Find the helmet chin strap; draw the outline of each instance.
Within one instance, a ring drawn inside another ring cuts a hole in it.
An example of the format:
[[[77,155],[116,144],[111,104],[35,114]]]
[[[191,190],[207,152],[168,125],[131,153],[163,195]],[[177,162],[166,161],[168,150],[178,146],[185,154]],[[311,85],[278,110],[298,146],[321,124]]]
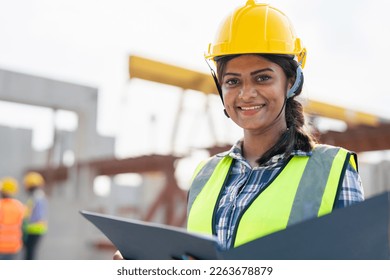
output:
[[[206,63],[208,66],[210,70],[212,76],[214,80],[215,84],[217,88],[218,93],[220,96],[221,100],[224,106],[223,96],[222,95],[222,90],[220,85],[218,79],[214,70],[210,65],[207,59],[206,58]]]
[[[208,62],[207,58],[206,61],[206,62],[208,66],[210,69],[211,74],[213,78],[217,89],[221,99],[223,106],[224,104],[222,92],[221,86],[220,85],[218,79],[214,70],[210,65]],[[225,108],[223,111],[226,117],[229,118],[231,118],[230,117],[227,112]]]

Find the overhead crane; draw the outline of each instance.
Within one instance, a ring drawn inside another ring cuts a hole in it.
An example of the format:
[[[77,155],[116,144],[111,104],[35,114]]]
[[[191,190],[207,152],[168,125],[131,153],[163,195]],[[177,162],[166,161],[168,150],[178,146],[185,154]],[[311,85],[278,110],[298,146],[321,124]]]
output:
[[[184,90],[193,90],[201,92],[205,94],[218,94],[212,75],[174,65],[138,56],[129,56],[129,78],[137,78],[178,87]],[[354,110],[349,108],[339,106],[311,99],[303,104],[305,113],[315,116],[319,116],[343,121],[350,125],[363,125],[376,126],[384,122],[384,120],[376,115]]]

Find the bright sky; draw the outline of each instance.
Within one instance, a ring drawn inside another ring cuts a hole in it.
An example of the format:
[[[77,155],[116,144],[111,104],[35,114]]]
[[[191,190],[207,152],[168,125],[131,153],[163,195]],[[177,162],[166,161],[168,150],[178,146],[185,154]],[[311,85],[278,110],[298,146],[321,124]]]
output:
[[[180,91],[174,88],[153,86],[143,81],[133,81],[129,83],[127,69],[128,55],[139,55],[173,64],[209,72],[202,56],[212,38],[221,19],[236,6],[245,4],[246,0],[201,0],[195,1],[167,0],[0,0],[0,68],[99,88],[99,116],[98,131],[104,135],[118,136],[118,154],[127,155],[151,152],[166,152],[170,149],[173,125]],[[390,2],[386,0],[358,0],[350,1],[328,0],[276,0],[268,2],[285,12],[291,19],[299,36],[308,50],[305,72],[305,97],[340,105],[390,118],[388,107],[390,103],[389,81],[390,19],[388,15]],[[50,112],[0,103],[0,123],[34,127],[40,136],[34,140],[36,147],[44,147],[49,141],[51,121],[42,122]],[[181,133],[184,140],[191,140],[195,146],[210,143],[214,140],[201,135],[210,135],[210,127],[196,125],[201,121],[207,124],[207,118],[203,113],[204,98],[191,92],[186,97]],[[220,141],[231,142],[241,134],[235,127],[230,126],[218,109],[216,119],[220,125],[214,129]],[[74,122],[74,117],[64,114],[67,121]],[[22,117],[17,119],[17,110],[23,111]],[[212,101],[219,108],[219,99]]]

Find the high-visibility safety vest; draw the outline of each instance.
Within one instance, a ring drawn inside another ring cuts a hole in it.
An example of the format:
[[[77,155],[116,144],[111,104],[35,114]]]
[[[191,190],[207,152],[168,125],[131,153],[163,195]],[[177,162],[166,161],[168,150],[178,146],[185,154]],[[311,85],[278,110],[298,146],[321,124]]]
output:
[[[25,208],[22,203],[15,199],[9,198],[5,198],[0,200],[0,254],[14,254],[20,251],[22,247],[23,243],[22,238],[22,225],[25,212]]]
[[[48,229],[48,225],[46,220],[43,219],[46,217],[33,217],[33,212],[34,210],[40,213],[45,215],[46,213],[46,208],[45,210],[46,205],[41,204],[37,204],[37,202],[35,199],[29,198],[26,204],[27,206],[26,222],[25,229],[24,229],[27,234],[40,235],[42,235],[46,233]],[[34,209],[36,208],[41,208],[39,209]],[[35,219],[33,221],[32,218],[34,218]]]
[[[330,213],[333,208],[337,193],[342,184],[345,171],[350,160],[356,170],[356,155],[342,148],[325,145],[318,145],[314,148],[311,156],[292,156],[280,170],[276,176],[248,205],[241,215],[235,228],[232,245],[236,247],[261,237],[283,229],[294,224]],[[187,230],[195,232],[209,234],[215,234],[215,215],[224,184],[228,176],[233,160],[230,156],[213,156],[204,166],[197,169],[190,189],[188,200],[188,209]]]

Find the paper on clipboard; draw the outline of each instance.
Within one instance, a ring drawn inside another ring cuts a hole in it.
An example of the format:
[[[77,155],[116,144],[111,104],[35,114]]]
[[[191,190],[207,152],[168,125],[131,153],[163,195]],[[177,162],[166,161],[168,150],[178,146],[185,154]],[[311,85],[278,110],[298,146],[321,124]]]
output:
[[[124,218],[82,210],[80,213],[100,230],[117,248],[125,259],[144,260],[170,260],[179,258],[183,255],[191,255],[198,259],[219,259],[218,241],[215,237],[191,233],[182,228]]]

